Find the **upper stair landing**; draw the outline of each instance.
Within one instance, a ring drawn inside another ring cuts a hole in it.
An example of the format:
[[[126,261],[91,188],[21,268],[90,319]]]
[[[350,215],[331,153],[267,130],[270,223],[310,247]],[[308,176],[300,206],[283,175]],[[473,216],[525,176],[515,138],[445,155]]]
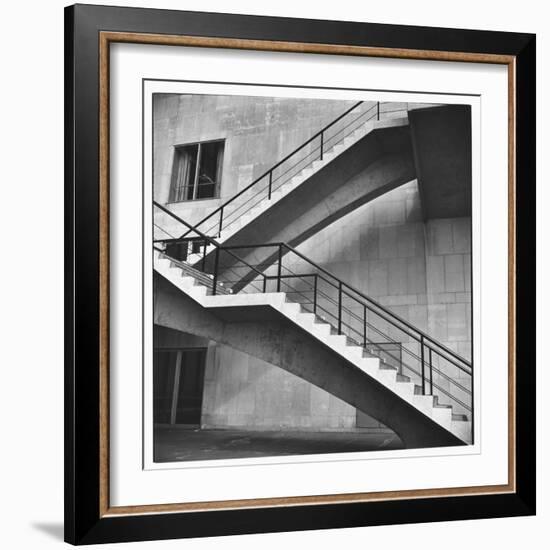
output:
[[[259,219],[265,211],[273,207],[305,182],[320,172],[328,165],[366,136],[377,129],[408,125],[408,120],[406,114],[400,112],[400,116],[389,116],[382,120],[369,120],[365,122],[353,132],[324,154],[322,159],[315,160],[293,177],[275,185],[270,196],[259,191],[247,201],[243,200],[241,204],[230,213],[222,224],[223,229],[219,232],[219,224],[210,226],[205,233],[211,235],[215,234],[218,229],[216,239],[221,243],[228,241],[250,223]],[[202,229],[198,224],[197,228]]]
[[[367,135],[378,129],[407,125],[409,104],[392,102],[388,103],[359,101],[354,105],[273,166],[266,172],[196,224],[196,228],[203,233],[215,238],[220,242],[224,242],[236,235],[252,221],[260,219],[263,213],[270,209],[284,198],[292,195],[292,192],[321,171]],[[178,242],[181,251],[182,240],[186,238],[193,240],[192,232],[187,231],[182,234],[161,234],[155,242]],[[170,228],[169,219],[164,219],[161,213],[155,213],[155,219],[159,227]],[[186,259],[194,252],[190,244]]]

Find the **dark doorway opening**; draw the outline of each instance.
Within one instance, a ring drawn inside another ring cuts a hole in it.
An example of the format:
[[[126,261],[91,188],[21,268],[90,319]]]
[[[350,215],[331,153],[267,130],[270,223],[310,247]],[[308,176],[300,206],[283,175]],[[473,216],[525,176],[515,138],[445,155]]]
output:
[[[154,396],[153,411],[155,424],[176,424],[200,426],[206,359],[206,348],[196,348],[194,349],[157,349],[154,353],[153,378],[153,392]]]

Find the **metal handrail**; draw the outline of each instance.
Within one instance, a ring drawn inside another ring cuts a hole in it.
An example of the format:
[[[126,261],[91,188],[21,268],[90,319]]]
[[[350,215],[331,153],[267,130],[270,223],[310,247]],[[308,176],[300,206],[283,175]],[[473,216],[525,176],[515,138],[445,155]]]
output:
[[[242,245],[222,246],[225,250],[274,247],[282,247],[295,254],[310,264],[316,269],[324,273],[341,284],[352,292],[382,311],[385,315],[375,312],[382,318],[418,341],[422,338],[428,342],[424,344],[438,353],[441,350],[452,357],[459,362],[472,368],[471,364],[452,350],[441,344],[424,332],[410,324],[410,323],[381,304],[373,299],[367,296],[349,284],[341,280],[324,268],[320,266],[286,243],[282,242]],[[470,375],[469,371],[458,365],[454,365]],[[355,296],[346,292],[347,297],[355,298]],[[408,330],[404,330],[397,322],[405,326]],[[331,281],[323,280],[334,285]],[[427,344],[432,344],[433,346]]]
[[[399,358],[390,350],[381,350],[387,358],[398,362],[400,373],[403,368],[420,378],[422,391],[425,396],[429,386],[429,394],[433,394],[434,389],[473,414],[473,408],[434,381],[434,374],[444,378],[473,399],[473,392],[441,370],[441,364],[433,365],[432,352],[471,377],[472,373],[470,363],[374,300],[338,278],[286,243],[265,243],[254,245],[242,245],[224,246],[180,218],[158,203],[154,202],[156,206],[197,234],[205,243],[203,250],[203,272],[206,255],[206,241],[216,246],[212,287],[212,293],[216,295],[219,272],[219,253],[225,252],[263,279],[263,288],[260,292],[267,292],[267,281],[277,280],[277,292],[282,292],[281,285],[288,286],[307,302],[297,301],[304,307],[312,305],[314,314],[321,310],[337,321],[338,333],[347,335],[350,340],[366,349],[374,345],[367,336],[366,329],[368,327],[382,337],[389,338],[387,334],[367,320],[366,311],[372,312],[416,341],[420,346],[420,357],[401,343],[399,347]],[[231,251],[238,249],[264,248],[276,248],[278,259],[276,265],[272,261],[263,263],[263,272]],[[286,255],[290,251],[316,269],[311,273],[294,273],[288,267],[284,267],[291,275],[282,273],[283,249]],[[347,296],[362,306],[364,310],[363,318],[345,306],[343,302],[343,296]],[[339,291],[337,300],[323,291],[318,284],[319,279]],[[289,279],[299,279],[307,283],[306,289],[295,289],[285,281]],[[338,307],[338,314],[327,310],[318,303],[320,297]],[[343,319],[343,312],[363,325],[362,333]],[[403,360],[403,353],[420,363],[420,370]],[[265,274],[265,268],[277,267],[277,274]],[[313,277],[313,287],[304,280]],[[303,292],[313,292],[313,299],[306,296]],[[354,333],[361,337],[361,343],[357,343]],[[235,269],[223,267],[236,274]],[[328,323],[335,328],[336,321]],[[169,242],[177,242],[183,239],[174,239]],[[470,370],[465,369],[462,365],[470,366]],[[424,369],[427,363],[428,372]],[[425,355],[426,351],[428,355],[427,361]],[[456,358],[456,362],[449,357]]]
[[[192,231],[198,234],[200,238],[213,245],[218,250],[223,246],[212,238],[206,235],[187,222],[182,219],[159,203],[153,200],[154,207],[155,206],[173,218],[187,227]],[[226,251],[233,257],[244,263],[248,267],[260,275],[265,279],[266,277],[264,273],[258,270],[253,266],[249,264],[228,250]],[[174,239],[176,242],[182,239]]]
[[[202,238],[226,251],[238,249],[265,248],[283,248],[295,254],[319,271],[325,274],[350,291],[348,292],[342,288],[342,293],[360,303],[357,296],[369,303],[380,311],[369,309],[379,316],[423,345],[441,355],[443,353],[453,358],[443,357],[448,361],[467,374],[471,374],[472,365],[458,354],[435,340],[425,332],[415,327],[407,321],[351,285],[341,280],[324,268],[320,266],[286,243],[280,242],[230,246],[222,245],[182,220],[160,205],[155,203],[158,207],[167,212],[193,230]],[[233,253],[233,257],[244,263],[255,272],[264,274]],[[155,242],[177,242],[184,239],[162,239]],[[321,278],[326,282],[336,287],[333,281]],[[263,276],[271,279],[278,276]]]
[[[324,127],[310,138],[280,160],[265,172],[223,204],[197,223],[198,227],[218,213],[223,213],[223,210],[230,204],[264,178],[269,175],[286,161],[313,141],[324,134],[329,129],[364,102],[363,101],[359,101]],[[179,237],[182,239],[191,231],[187,231]]]

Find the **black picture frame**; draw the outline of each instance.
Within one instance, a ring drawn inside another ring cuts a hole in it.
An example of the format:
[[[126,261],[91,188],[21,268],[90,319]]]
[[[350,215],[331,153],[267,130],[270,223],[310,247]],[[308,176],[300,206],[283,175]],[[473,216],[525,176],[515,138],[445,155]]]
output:
[[[531,515],[535,514],[535,242],[535,142],[536,128],[535,85],[536,39],[532,34],[495,32],[366,23],[313,20],[86,5],[76,5],[65,8],[65,476],[65,541],[74,544],[85,544],[331,528]],[[506,494],[494,494],[309,505],[113,516],[101,514],[100,495],[100,340],[100,144],[100,31],[290,42],[300,44],[325,44],[407,50],[496,54],[515,58],[515,243],[515,332],[517,365],[515,383],[515,490]]]

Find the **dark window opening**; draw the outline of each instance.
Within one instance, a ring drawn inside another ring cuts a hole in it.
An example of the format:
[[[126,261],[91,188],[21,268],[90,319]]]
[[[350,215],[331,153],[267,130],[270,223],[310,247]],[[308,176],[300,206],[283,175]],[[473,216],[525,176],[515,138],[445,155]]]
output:
[[[191,240],[186,240],[182,242],[172,243],[167,244],[165,251],[167,255],[176,260],[185,261],[188,259],[189,254],[198,254],[203,252],[205,241],[201,239],[193,239]]]
[[[213,198],[218,198],[221,182],[224,147],[224,141],[213,141],[176,147],[172,182],[169,201],[174,202]]]

